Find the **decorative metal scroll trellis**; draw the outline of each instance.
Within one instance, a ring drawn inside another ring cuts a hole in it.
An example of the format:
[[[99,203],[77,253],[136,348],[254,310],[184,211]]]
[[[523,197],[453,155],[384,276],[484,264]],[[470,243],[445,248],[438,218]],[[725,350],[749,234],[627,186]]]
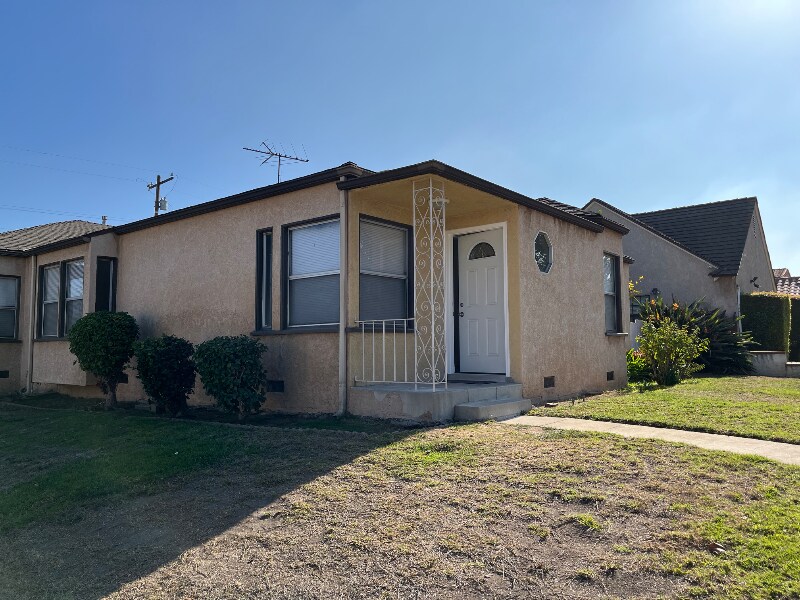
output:
[[[431,178],[413,181],[414,234],[414,253],[415,367],[415,384],[443,385],[447,384],[446,306],[445,216],[447,203],[443,181]]]

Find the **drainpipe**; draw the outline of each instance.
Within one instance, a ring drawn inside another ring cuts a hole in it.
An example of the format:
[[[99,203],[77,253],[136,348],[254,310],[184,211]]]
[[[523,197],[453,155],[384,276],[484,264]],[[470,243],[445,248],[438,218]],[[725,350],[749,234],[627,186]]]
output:
[[[29,293],[28,303],[29,307],[28,316],[29,314],[28,340],[27,338],[28,350],[28,358],[26,384],[26,394],[32,394],[33,374],[34,348],[34,342],[36,326],[36,291],[38,256],[34,254],[31,258],[31,263]]]
[[[348,230],[349,226],[348,211],[348,190],[339,190],[340,210],[340,279],[339,300],[340,304],[339,321],[339,363],[338,380],[339,404],[337,415],[344,415],[347,410],[347,346],[346,329],[348,321],[348,292],[349,280],[348,257]],[[339,180],[345,180],[344,175]]]
[[[736,283],[737,303],[737,316],[741,317],[741,290],[740,286]],[[737,329],[740,334],[743,330],[741,319],[737,321]]]

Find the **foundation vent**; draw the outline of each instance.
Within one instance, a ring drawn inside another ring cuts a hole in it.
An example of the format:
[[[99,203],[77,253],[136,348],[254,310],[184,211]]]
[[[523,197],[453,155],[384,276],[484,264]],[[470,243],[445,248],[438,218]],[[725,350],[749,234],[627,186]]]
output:
[[[555,376],[546,376],[548,377],[544,377],[544,388],[554,388],[555,386]]]
[[[0,379],[6,379],[10,378],[10,371],[8,370],[3,370],[1,371],[0,372]]]
[[[278,393],[283,393],[285,390],[284,380],[267,380],[267,384],[266,389],[267,392]]]
[[[615,377],[615,372],[613,371],[608,371],[607,374],[607,381],[614,381]]]

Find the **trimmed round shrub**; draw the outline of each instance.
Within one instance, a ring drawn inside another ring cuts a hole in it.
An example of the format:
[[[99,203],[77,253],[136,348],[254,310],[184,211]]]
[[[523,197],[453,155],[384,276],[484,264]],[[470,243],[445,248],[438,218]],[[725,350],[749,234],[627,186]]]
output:
[[[204,388],[215,400],[222,409],[238,414],[240,421],[252,412],[256,412],[265,399],[267,376],[260,357],[266,350],[265,346],[249,336],[243,335],[234,337],[228,336],[217,337],[197,345],[195,353],[195,363]]]
[[[156,412],[160,414],[167,412],[174,416],[186,412],[188,396],[193,392],[196,376],[195,366],[192,357],[195,348],[188,340],[169,335],[163,335],[159,337],[142,340],[135,343],[134,350],[137,361],[137,376],[141,381],[145,391],[156,406]]]
[[[76,357],[81,369],[95,376],[102,391],[107,394],[106,408],[112,408],[117,404],[116,394],[117,386],[125,378],[124,371],[133,354],[133,347],[139,332],[136,320],[129,313],[100,311],[84,315],[71,328],[68,337],[71,351]]]

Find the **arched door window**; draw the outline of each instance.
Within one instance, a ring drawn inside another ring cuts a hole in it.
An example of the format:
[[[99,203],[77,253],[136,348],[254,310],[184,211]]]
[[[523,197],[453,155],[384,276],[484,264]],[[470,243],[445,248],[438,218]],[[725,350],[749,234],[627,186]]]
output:
[[[484,242],[480,242],[474,246],[470,252],[469,256],[469,260],[473,260],[491,257],[494,257],[496,254],[494,249],[491,244]]]

